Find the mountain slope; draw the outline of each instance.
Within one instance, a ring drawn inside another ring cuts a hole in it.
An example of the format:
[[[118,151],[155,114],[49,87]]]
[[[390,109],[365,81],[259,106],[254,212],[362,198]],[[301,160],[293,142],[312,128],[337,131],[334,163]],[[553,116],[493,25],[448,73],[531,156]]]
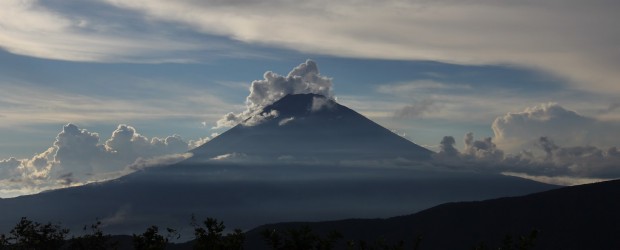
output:
[[[519,197],[502,198],[476,202],[463,202],[443,204],[411,215],[395,217],[387,219],[359,220],[348,220],[312,223],[286,223],[263,226],[248,232],[248,244],[259,247],[264,245],[259,233],[266,228],[276,229],[293,228],[308,224],[314,231],[325,233],[331,230],[337,230],[343,233],[346,239],[361,239],[370,241],[382,237],[390,241],[406,240],[410,246],[417,235],[422,236],[421,249],[467,249],[483,241],[492,246],[499,246],[502,239],[508,234],[514,237],[528,234],[534,229],[540,230],[535,249],[620,249],[620,239],[618,235],[620,228],[620,180],[562,188]]]
[[[441,203],[465,200],[478,200],[506,196],[512,196],[550,189],[556,187],[514,177],[460,173],[355,167],[350,166],[344,167],[325,165],[280,165],[274,166],[250,164],[182,164],[148,169],[113,181],[51,191],[34,195],[0,200],[0,232],[6,232],[23,216],[42,222],[50,221],[61,222],[78,234],[84,225],[90,225],[99,217],[106,225],[106,233],[131,235],[153,224],[178,229],[187,236],[191,236],[189,220],[193,213],[198,218],[214,217],[224,221],[229,228],[249,229],[266,223],[307,220],[316,221],[346,218],[368,218],[385,217],[415,212]]]
[[[229,227],[247,229],[271,222],[309,220],[315,221],[345,218],[373,218],[412,213],[445,202],[468,200],[477,200],[526,194],[557,187],[514,177],[453,171],[433,168],[423,162],[431,156],[431,152],[393,133],[351,110],[319,95],[306,94],[287,96],[264,109],[263,113],[275,116],[261,120],[256,116],[233,128],[193,151],[194,156],[188,160],[168,166],[148,168],[112,181],[52,191],[34,195],[0,200],[0,232],[6,232],[22,215],[37,221],[59,221],[78,234],[83,226],[92,224],[98,217],[106,226],[106,231],[113,234],[130,234],[142,231],[148,226],[155,224],[161,227],[171,227],[191,236],[189,219],[193,213],[198,218],[214,217],[224,221]],[[233,153],[245,155],[252,160],[240,161],[210,160],[214,157]],[[400,164],[397,168],[385,163],[394,159]]]
[[[404,158],[411,160],[428,160],[432,152],[414,143],[399,136],[366,118],[358,113],[323,96],[314,94],[288,95],[276,102],[264,108],[259,114],[277,114],[276,118],[269,118],[256,125],[251,124],[257,115],[234,127],[193,151],[195,159],[206,159],[226,154],[237,153],[271,159],[285,158],[290,159],[334,162],[344,160],[374,160]]]

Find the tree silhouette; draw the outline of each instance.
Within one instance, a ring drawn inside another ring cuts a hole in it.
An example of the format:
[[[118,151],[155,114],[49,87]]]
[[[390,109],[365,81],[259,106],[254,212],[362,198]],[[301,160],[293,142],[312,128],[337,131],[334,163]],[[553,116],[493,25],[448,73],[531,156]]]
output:
[[[507,234],[502,241],[500,246],[495,249],[502,250],[527,250],[531,249],[535,246],[535,242],[538,237],[539,230],[532,230],[529,235],[520,236],[516,242],[513,239],[512,235]],[[476,246],[471,249],[475,250],[489,250],[493,249],[483,242],[481,242]]]
[[[58,249],[63,246],[65,242],[65,238],[69,231],[68,229],[63,228],[59,225],[53,224],[51,223],[43,224],[29,220],[23,216],[20,220],[10,232],[8,236],[4,235],[0,235],[0,247],[3,249],[8,249],[47,250]]]
[[[194,249],[217,250],[237,250],[243,249],[243,245],[245,238],[244,233],[239,229],[235,229],[233,233],[230,233],[224,236],[223,232],[225,229],[223,222],[213,218],[207,218],[203,223],[206,229],[200,226],[196,221],[194,216],[192,216],[192,225],[194,229],[195,238]]]
[[[164,250],[167,246],[169,239],[159,234],[159,230],[157,226],[153,225],[146,229],[144,233],[139,235],[133,234],[133,243],[134,249],[139,250]],[[175,232],[175,230],[168,228],[168,233]]]
[[[108,235],[104,235],[102,229],[101,230],[102,222],[98,220],[95,223],[89,226],[84,226],[84,231],[87,231],[89,227],[92,232],[81,236],[72,238],[68,247],[71,250],[95,250],[118,249],[118,242],[110,242],[112,236]]]
[[[313,233],[311,228],[307,225],[297,229],[288,229],[283,232],[273,229],[267,229],[262,232],[262,235],[268,245],[274,250],[327,250],[334,249],[335,243],[343,237],[339,232],[333,231],[323,238]]]

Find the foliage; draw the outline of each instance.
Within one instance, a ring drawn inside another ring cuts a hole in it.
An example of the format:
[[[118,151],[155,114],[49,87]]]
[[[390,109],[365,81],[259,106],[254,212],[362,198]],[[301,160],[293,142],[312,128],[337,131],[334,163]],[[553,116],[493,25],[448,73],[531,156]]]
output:
[[[370,244],[365,241],[361,240],[356,244],[355,241],[349,241],[347,244],[349,250],[357,249],[362,250],[404,250],[404,241],[402,241],[402,240],[397,243],[393,244],[389,244],[385,239],[381,238],[380,238],[372,244]],[[417,246],[416,248],[413,249],[417,249]]]
[[[169,237],[165,237],[159,233],[159,228],[154,225],[146,229],[144,233],[139,235],[133,234],[133,243],[134,249],[139,250],[161,250],[165,249],[169,241]],[[168,234],[177,235],[179,234],[173,229],[167,228]]]
[[[224,236],[223,232],[225,229],[223,222],[213,218],[207,218],[203,223],[206,228],[201,227],[192,215],[192,225],[194,229],[195,238],[194,249],[223,250],[238,250],[243,249],[243,245],[245,238],[244,233],[239,229],[235,229],[233,233],[230,233]]]
[[[262,232],[262,236],[270,247],[275,250],[309,250],[313,249],[318,250],[327,250],[334,249],[335,243],[343,237],[339,232],[333,231],[323,238],[313,233],[309,226],[304,226],[298,229],[288,229],[283,232],[273,229],[267,229]]]
[[[104,235],[104,234],[101,228],[102,226],[102,222],[98,220],[94,224],[90,225],[91,232],[81,236],[72,238],[68,248],[72,250],[95,250],[118,249],[118,242],[110,242],[111,235]],[[87,231],[88,227],[84,225],[84,231]]]
[[[532,230],[529,235],[525,236],[520,236],[515,243],[511,235],[506,235],[502,242],[500,247],[496,248],[498,250],[527,250],[531,249],[535,246],[535,242],[538,236],[539,230]],[[473,250],[489,250],[494,249],[482,242],[473,248]]]
[[[115,249],[119,247],[118,242],[111,242],[111,236],[103,233],[102,228],[102,223],[98,220],[89,227],[85,225],[84,230],[90,232],[78,237],[73,237],[68,242],[65,238],[70,231],[57,224],[48,223],[43,224],[29,220],[23,216],[8,235],[0,234],[0,250],[46,250],[59,249],[80,250],[87,249],[92,250]],[[314,233],[310,227],[306,225],[298,228],[290,228],[285,230],[267,229],[261,232],[266,244],[274,250],[330,250],[336,248],[336,243],[344,237],[337,231],[333,231],[323,237]],[[243,250],[245,235],[240,229],[236,229],[232,232],[224,235],[225,227],[223,222],[213,218],[208,218],[199,225],[192,215],[192,225],[194,229],[194,249],[223,250]],[[167,236],[160,235],[158,227],[153,225],[147,228],[145,232],[139,235],[133,234],[133,245],[136,250],[156,250],[165,249],[170,246],[169,241],[173,238],[179,239],[180,235],[176,230],[167,228]],[[484,243],[477,244],[472,250],[529,250],[534,248],[539,231],[534,229],[529,235],[520,236],[515,239],[510,235],[506,235],[499,247],[493,248]],[[404,241],[400,241],[395,244],[390,244],[383,237],[371,244],[363,240],[345,242],[348,250],[397,250],[404,249]],[[420,248],[421,237],[417,237],[413,244],[413,249],[416,250]]]
[[[42,224],[38,222],[34,222],[23,216],[20,220],[10,232],[8,236],[4,235],[5,234],[0,235],[0,247],[3,249],[26,249],[47,250],[58,249],[64,245],[66,236],[70,230],[62,228],[60,225],[50,223]]]

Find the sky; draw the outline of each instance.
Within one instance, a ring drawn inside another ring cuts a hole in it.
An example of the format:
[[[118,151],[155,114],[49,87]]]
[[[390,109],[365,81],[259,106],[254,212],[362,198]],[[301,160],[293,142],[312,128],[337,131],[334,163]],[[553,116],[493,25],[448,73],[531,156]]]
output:
[[[164,162],[185,157],[183,153],[226,130],[219,121],[226,114],[240,114],[248,109],[246,101],[252,81],[264,81],[268,71],[283,77],[294,76],[292,70],[310,59],[318,66],[317,76],[330,81],[330,90],[338,102],[357,111],[398,134],[447,157],[443,164],[466,161],[478,166],[505,165],[505,173],[564,184],[571,184],[618,177],[618,139],[620,135],[620,32],[617,14],[620,2],[611,0],[578,1],[574,0],[524,1],[485,0],[453,1],[399,0],[375,1],[355,0],[335,1],[311,0],[300,2],[275,0],[257,1],[136,0],[132,1],[102,0],[81,1],[73,0],[5,0],[0,3],[0,181],[3,185],[0,197],[13,196],[59,186],[75,185],[127,174],[131,165],[156,159]]]

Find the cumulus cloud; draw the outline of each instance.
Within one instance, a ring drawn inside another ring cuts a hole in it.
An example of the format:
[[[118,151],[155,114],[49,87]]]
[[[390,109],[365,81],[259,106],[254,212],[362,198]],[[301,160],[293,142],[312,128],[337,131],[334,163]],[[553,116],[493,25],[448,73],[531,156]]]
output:
[[[169,136],[165,138],[148,138],[138,133],[134,127],[122,124],[118,126],[109,139],[104,142],[101,141],[99,134],[82,129],[73,124],[66,124],[57,136],[52,146],[43,152],[35,155],[29,159],[20,159],[12,158],[0,160],[0,182],[2,186],[0,190],[0,197],[13,196],[17,194],[33,193],[49,189],[76,185],[118,177],[146,167],[172,163],[190,157],[185,153],[189,149],[210,139],[209,137],[187,142],[177,135]]]
[[[162,139],[155,137],[150,139],[137,133],[134,127],[123,124],[118,126],[116,130],[112,133],[112,137],[104,143],[107,151],[114,153],[120,158],[126,160],[131,160],[136,159],[136,156],[145,157],[157,156],[165,154],[174,154],[184,152],[188,150],[188,143],[184,141],[179,135],[173,135]]]
[[[455,146],[456,140],[451,136],[445,136],[440,143],[440,151],[433,157],[442,161],[457,164],[476,162],[485,162],[494,163],[503,160],[504,156],[504,152],[500,149],[492,142],[492,138],[488,137],[481,140],[476,140],[472,132],[466,134],[463,140],[464,142],[464,148],[462,153]]]
[[[434,164],[452,168],[471,169],[507,174],[555,184],[565,183],[580,184],[585,182],[616,178],[620,178],[620,152],[616,146],[618,142],[620,126],[616,123],[585,116],[554,103],[548,103],[527,108],[523,111],[514,113],[508,113],[495,119],[492,125],[494,136],[476,140],[471,132],[464,135],[462,150],[457,149],[454,137],[446,136],[441,140],[439,152],[434,157]]]
[[[498,117],[494,121],[492,125],[495,141],[503,148],[513,151],[517,151],[529,148],[542,136],[553,138],[558,143],[569,146],[588,145],[603,147],[615,146],[618,143],[616,138],[620,138],[620,124],[609,121],[604,121],[582,115],[574,111],[567,109],[556,103],[547,103],[540,105],[527,108],[521,112],[511,113]]]
[[[459,150],[454,147],[456,141],[455,141],[454,137],[450,136],[444,136],[440,143],[440,151],[438,154],[446,158],[453,158],[458,157],[459,153],[458,151]]]
[[[472,132],[466,134],[464,139],[465,145],[464,151],[463,155],[466,157],[484,161],[495,161],[500,160],[504,157],[504,152],[497,148],[496,144],[492,142],[492,138],[490,137],[485,138],[482,140],[475,140]]]
[[[455,146],[455,141],[453,137],[449,136],[444,137],[440,144],[440,151],[434,155],[434,164],[460,169],[471,169],[484,172],[509,173],[514,176],[527,177],[536,180],[544,180],[549,183],[567,183],[572,180],[574,185],[588,180],[600,180],[616,178],[620,178],[620,152],[615,146],[604,149],[592,146],[573,146],[567,147],[558,145],[551,139],[547,137],[539,137],[532,149],[536,149],[513,154],[506,154],[494,144],[490,137],[479,140],[474,139],[473,133],[467,133],[464,138],[464,148],[461,153]]]
[[[307,60],[306,62],[299,65],[289,72],[287,76],[282,76],[270,71],[265,73],[262,80],[256,80],[251,83],[250,92],[246,99],[246,110],[237,114],[230,112],[217,121],[215,128],[231,127],[240,123],[244,123],[249,126],[256,125],[256,121],[251,117],[257,117],[256,119],[277,117],[277,114],[267,113],[269,114],[258,114],[262,109],[289,94],[306,94],[310,93],[323,95],[329,98],[333,98],[333,87],[331,78],[320,75],[317,64],[311,60]]]

